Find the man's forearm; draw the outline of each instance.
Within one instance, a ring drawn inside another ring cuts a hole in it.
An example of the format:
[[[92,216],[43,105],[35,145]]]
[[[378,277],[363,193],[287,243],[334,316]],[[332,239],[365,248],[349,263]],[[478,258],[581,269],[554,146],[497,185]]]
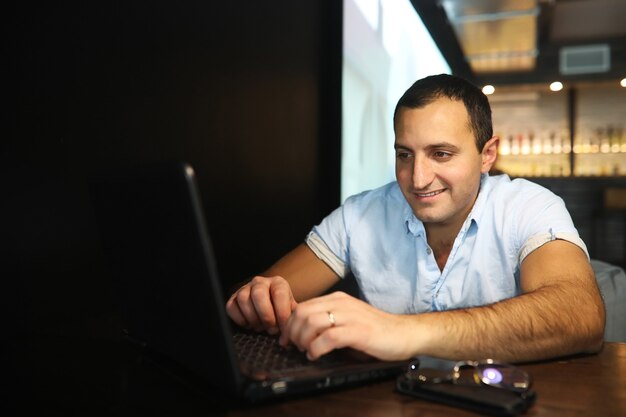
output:
[[[604,312],[601,302],[595,299],[593,292],[573,291],[557,286],[542,288],[527,294],[487,306],[467,309],[430,313],[409,317],[412,340],[409,345],[415,347],[415,354],[423,354],[452,359],[469,359],[492,358],[513,362],[536,360],[578,353],[598,350],[602,343],[604,320]]]
[[[263,276],[271,276],[276,275],[284,277],[289,283],[294,296],[298,302],[319,296],[339,281],[339,278],[330,267],[317,257],[309,247],[303,243],[298,246],[279,260],[267,270],[264,272]]]

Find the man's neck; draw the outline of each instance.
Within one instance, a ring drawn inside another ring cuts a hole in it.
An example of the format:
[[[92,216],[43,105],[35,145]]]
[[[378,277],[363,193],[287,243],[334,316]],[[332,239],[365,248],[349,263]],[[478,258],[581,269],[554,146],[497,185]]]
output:
[[[453,246],[456,238],[462,226],[462,222],[461,224],[448,226],[444,225],[425,225],[428,244],[432,250],[440,271],[443,271],[444,268]]]
[[[427,241],[433,252],[440,271],[443,271],[457,236],[471,211],[477,198],[477,196],[473,204],[465,210],[465,214],[460,214],[449,222],[445,223],[424,223]]]

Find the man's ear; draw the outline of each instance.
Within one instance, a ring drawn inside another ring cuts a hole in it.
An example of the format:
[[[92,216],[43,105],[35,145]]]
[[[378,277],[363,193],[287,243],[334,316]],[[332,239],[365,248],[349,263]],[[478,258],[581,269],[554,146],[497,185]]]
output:
[[[492,167],[495,163],[497,158],[499,142],[499,136],[494,136],[486,142],[481,153],[482,160],[481,173],[485,173],[489,172]]]

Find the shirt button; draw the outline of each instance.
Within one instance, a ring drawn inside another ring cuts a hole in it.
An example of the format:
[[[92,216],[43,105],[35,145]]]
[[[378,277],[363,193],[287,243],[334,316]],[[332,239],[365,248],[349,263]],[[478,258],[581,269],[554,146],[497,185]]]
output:
[[[427,248],[426,251],[429,256],[432,252],[431,248]]]

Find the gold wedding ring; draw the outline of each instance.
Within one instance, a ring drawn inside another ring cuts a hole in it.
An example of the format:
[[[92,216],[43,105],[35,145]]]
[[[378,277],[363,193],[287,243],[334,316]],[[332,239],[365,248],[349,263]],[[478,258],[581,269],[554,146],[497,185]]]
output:
[[[336,322],[334,314],[332,312],[328,311],[328,313],[327,311],[328,317],[331,327],[334,327],[336,324]]]

